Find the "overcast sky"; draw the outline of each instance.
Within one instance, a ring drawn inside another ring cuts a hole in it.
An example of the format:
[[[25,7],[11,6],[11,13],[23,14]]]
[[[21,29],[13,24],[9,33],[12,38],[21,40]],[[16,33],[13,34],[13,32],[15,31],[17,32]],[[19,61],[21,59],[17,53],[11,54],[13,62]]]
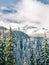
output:
[[[49,29],[49,0],[0,0],[0,26],[3,26],[8,28],[9,24],[10,26],[11,24],[12,28],[23,27],[26,25],[37,27],[39,28],[39,29],[44,27],[45,28]]]

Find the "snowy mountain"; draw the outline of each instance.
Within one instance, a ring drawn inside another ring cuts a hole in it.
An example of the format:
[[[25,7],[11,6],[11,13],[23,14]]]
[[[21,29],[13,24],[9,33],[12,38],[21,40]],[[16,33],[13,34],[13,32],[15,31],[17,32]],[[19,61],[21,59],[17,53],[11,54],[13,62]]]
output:
[[[49,33],[49,29],[46,28],[45,27],[39,27],[41,26],[39,22],[33,22],[31,21],[30,23],[29,21],[23,23],[23,22],[19,23],[16,22],[16,23],[13,23],[13,22],[11,23],[11,22],[9,22],[7,20],[4,20],[4,17],[3,20],[0,21],[0,27],[5,27],[5,28],[9,29],[9,25],[11,25],[11,26],[13,30],[16,30],[16,31],[21,31],[27,34],[27,35],[32,36],[32,35],[37,35],[40,34],[41,35],[42,34],[43,36],[44,32],[48,34]],[[4,22],[3,21],[4,20]],[[7,21],[7,22],[6,21]],[[3,24],[3,25],[2,25]]]
[[[31,27],[30,26],[27,26],[22,29],[25,29],[23,32],[22,31],[19,31],[20,30],[16,31],[16,29],[15,30],[14,29],[12,33],[13,33],[13,38],[14,38],[14,46],[15,46],[14,54],[15,54],[15,60],[16,60],[16,62],[19,65],[20,62],[20,65],[23,65],[23,62],[24,62],[24,57],[26,57],[27,65],[30,65],[30,55],[32,48],[34,48],[34,51],[35,51],[34,54],[35,55],[35,59],[38,59],[39,58],[40,52],[42,47],[42,44],[43,44],[43,36],[40,35],[40,37],[38,33],[39,33],[39,30],[37,30],[39,28],[33,27],[31,26]],[[6,29],[5,31],[7,30],[8,31],[6,28],[3,27],[0,27],[0,29]],[[29,29],[29,32],[31,32],[31,34],[32,36],[31,36],[27,33]],[[5,32],[5,36],[7,40],[7,34],[8,32]],[[48,29],[44,29],[44,28],[41,31],[43,31],[42,33]],[[32,31],[30,31],[30,29],[32,29]],[[24,31],[27,31],[24,33]],[[49,41],[49,38],[48,38],[48,41]],[[34,32],[33,29],[34,29]],[[42,34],[40,33],[40,34]],[[35,35],[35,34],[37,34]],[[35,30],[36,30],[36,31]],[[38,33],[37,33],[38,32]]]
[[[37,35],[41,35],[41,36],[45,34],[43,33],[47,33],[47,35],[49,30],[45,28],[43,28],[39,29],[38,27],[26,25],[27,26],[24,26],[22,31],[24,32],[30,36]]]

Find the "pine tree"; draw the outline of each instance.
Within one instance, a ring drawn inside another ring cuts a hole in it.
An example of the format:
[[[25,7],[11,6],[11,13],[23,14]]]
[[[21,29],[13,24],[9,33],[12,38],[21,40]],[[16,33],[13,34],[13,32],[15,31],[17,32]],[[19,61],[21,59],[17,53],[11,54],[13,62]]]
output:
[[[35,65],[34,62],[34,56],[33,47],[32,49],[30,58],[31,64],[31,65]]]
[[[0,39],[0,65],[4,64],[3,63],[3,47],[1,39],[1,36]]]
[[[27,65],[26,61],[26,57],[25,56],[23,65]]]
[[[4,38],[5,40],[4,35],[4,29],[1,34],[0,41],[0,65],[5,65],[5,51],[4,53],[5,47],[5,45]]]
[[[4,34],[4,30],[3,28],[1,35],[2,46],[2,50],[3,56],[2,55],[3,59],[3,65],[5,65],[5,38]]]
[[[8,36],[6,46],[6,56],[7,58],[6,65],[15,65],[14,52],[13,53],[14,49],[13,40],[12,31],[11,26],[8,33]]]
[[[49,58],[49,53],[48,42],[46,36],[46,34],[44,34],[44,40],[43,45],[44,43],[42,50],[41,51],[40,62],[39,61],[40,65],[49,65],[48,63],[49,63],[49,62],[48,62],[47,62]]]

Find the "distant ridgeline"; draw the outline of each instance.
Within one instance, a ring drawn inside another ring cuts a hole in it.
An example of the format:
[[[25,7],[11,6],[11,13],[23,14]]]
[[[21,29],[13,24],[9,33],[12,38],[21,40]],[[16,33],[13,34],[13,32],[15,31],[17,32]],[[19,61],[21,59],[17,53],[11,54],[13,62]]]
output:
[[[1,27],[0,30],[1,30],[0,35],[0,65],[49,65],[49,38],[46,37],[46,33],[44,33],[44,37],[40,36],[32,37],[34,36],[30,37],[26,34],[20,31],[13,31],[10,26],[9,29],[8,29]]]

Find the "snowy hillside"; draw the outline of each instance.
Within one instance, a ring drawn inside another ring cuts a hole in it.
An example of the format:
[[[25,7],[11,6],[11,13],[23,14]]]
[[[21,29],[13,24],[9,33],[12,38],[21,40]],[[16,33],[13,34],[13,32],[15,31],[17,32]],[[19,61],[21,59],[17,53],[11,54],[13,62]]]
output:
[[[46,32],[47,29],[45,29],[44,28],[42,30],[39,30],[39,29],[37,30],[37,28],[36,27],[33,27],[31,26],[30,28],[29,26],[26,26],[23,28],[23,33],[22,30],[21,31],[20,30],[16,30],[16,29],[12,30],[13,38],[15,40],[13,42],[14,42],[14,55],[15,55],[15,60],[16,60],[16,63],[17,65],[23,65],[24,62],[24,57],[26,57],[26,62],[27,62],[27,65],[30,65],[30,55],[33,47],[34,52],[34,56],[35,57],[34,60],[38,60],[40,56],[41,53],[42,45],[43,45],[43,39],[44,39],[44,32]],[[4,29],[5,30],[5,37],[7,39],[8,29],[4,27],[0,27],[0,29],[2,29],[1,31]],[[49,37],[47,39],[49,43]],[[32,29],[32,31],[30,31]],[[28,33],[28,32],[30,32]],[[34,30],[34,31],[33,31]],[[30,34],[29,33],[30,33]]]

